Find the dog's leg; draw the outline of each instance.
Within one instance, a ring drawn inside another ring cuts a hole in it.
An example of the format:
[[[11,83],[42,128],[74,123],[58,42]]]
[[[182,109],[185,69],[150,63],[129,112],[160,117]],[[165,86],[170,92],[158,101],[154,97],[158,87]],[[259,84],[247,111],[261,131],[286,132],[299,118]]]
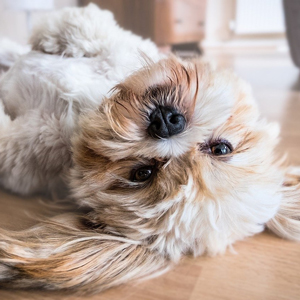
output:
[[[40,51],[51,54],[64,55],[72,57],[90,57],[98,55],[105,47],[107,39],[114,38],[116,42],[115,30],[121,30],[116,23],[111,12],[99,9],[96,5],[91,4],[83,8],[68,8],[49,14],[47,18],[43,18],[35,27],[31,38],[31,42],[33,50]]]
[[[169,263],[167,259],[155,252],[150,251],[140,243],[120,237],[99,233],[86,227],[85,221],[78,216],[71,214],[65,214],[46,221],[30,229],[19,232],[11,232],[0,230],[0,286],[17,288],[40,287],[48,289],[78,289],[82,292],[89,292],[94,293],[129,281],[134,279],[158,275],[168,269]]]
[[[160,59],[161,57],[155,44],[149,40],[144,40],[140,37],[132,33],[121,28],[114,19],[113,14],[109,11],[99,9],[95,4],[90,4],[86,7],[80,8],[66,8],[52,13],[45,17],[34,28],[32,36],[30,40],[33,50],[41,51],[45,53],[60,55],[64,55],[70,57],[93,57],[98,56],[109,65],[113,65],[118,64],[118,68],[123,65],[127,68],[134,67],[135,70],[143,66],[140,57],[140,53],[147,53],[147,56],[154,60]]]
[[[38,112],[32,111],[13,120],[9,116],[5,114],[2,103],[0,101],[0,184],[4,187],[12,191],[25,195],[37,192],[44,192],[53,188],[63,183],[63,174],[69,170],[71,163],[70,136],[73,132],[69,121],[67,117],[63,115],[57,118],[53,115],[44,115]]]
[[[270,220],[267,225],[273,232],[282,237],[293,240],[300,241],[300,168],[290,168],[286,173],[286,174],[283,186],[281,189],[282,195],[282,201],[279,210],[273,219]]]

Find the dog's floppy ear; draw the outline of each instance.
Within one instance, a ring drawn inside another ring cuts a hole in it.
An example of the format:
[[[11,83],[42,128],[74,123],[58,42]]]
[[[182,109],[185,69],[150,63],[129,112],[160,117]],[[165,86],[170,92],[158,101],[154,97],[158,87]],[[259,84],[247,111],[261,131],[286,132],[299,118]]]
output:
[[[157,275],[168,269],[169,263],[167,259],[137,242],[124,238],[97,232],[93,230],[83,230],[81,217],[71,214],[65,214],[45,222],[22,232],[0,231],[0,287],[28,288],[39,287],[50,289],[78,289],[82,292],[94,293],[123,283],[134,279]]]
[[[280,191],[282,194],[282,198],[280,206],[278,211],[274,218],[269,221],[267,225],[273,232],[282,237],[293,240],[300,241],[300,167],[296,168],[291,168],[286,171],[283,185]]]

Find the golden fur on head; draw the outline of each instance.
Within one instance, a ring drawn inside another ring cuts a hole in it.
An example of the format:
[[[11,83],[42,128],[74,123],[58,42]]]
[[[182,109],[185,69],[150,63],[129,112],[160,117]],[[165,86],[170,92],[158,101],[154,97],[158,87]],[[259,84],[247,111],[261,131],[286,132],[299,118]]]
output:
[[[131,76],[116,87],[111,98],[105,100],[98,109],[82,117],[79,131],[73,139],[73,166],[70,182],[74,197],[80,205],[89,208],[89,213],[84,216],[66,216],[47,221],[28,231],[12,234],[1,230],[0,257],[0,282],[5,285],[13,285],[17,282],[21,287],[42,286],[52,289],[82,288],[86,291],[98,291],[134,279],[163,272],[173,262],[177,262],[182,255],[190,253],[194,255],[222,253],[235,241],[262,231],[266,223],[275,232],[292,239],[300,240],[299,218],[300,204],[299,179],[285,181],[285,172],[276,161],[274,150],[277,143],[278,127],[261,120],[248,86],[230,72],[214,70],[207,64],[198,60],[183,62],[174,56],[156,63],[152,63]],[[185,117],[186,123],[184,131],[167,139],[155,139],[148,135],[149,116],[156,106],[173,107]],[[144,166],[152,168],[152,175],[148,180],[141,182],[132,180],[133,172]],[[231,152],[224,155],[214,155],[211,148],[221,143],[230,144]]]

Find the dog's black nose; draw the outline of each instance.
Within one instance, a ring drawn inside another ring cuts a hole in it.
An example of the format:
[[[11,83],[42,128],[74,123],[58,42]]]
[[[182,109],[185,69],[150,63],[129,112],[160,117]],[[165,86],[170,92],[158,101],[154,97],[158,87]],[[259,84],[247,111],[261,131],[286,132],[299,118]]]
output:
[[[156,138],[167,138],[174,135],[181,133],[184,129],[186,122],[185,117],[175,109],[171,107],[167,106],[159,106],[151,113],[150,118],[150,124],[148,128],[148,132],[151,137]]]

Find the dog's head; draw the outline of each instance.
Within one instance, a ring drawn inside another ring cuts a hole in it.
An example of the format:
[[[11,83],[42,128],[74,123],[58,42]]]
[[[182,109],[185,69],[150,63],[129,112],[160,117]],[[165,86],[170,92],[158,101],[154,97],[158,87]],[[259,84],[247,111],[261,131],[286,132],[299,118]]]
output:
[[[274,149],[277,142],[278,126],[260,120],[257,108],[248,86],[233,74],[227,71],[217,71],[212,69],[209,64],[199,61],[184,62],[173,56],[156,64],[150,64],[142,70],[136,73],[117,86],[112,96],[104,101],[97,111],[89,114],[82,119],[80,132],[74,140],[74,167],[72,184],[76,198],[84,205],[90,206],[94,210],[90,215],[92,222],[108,232],[138,240],[175,258],[188,251],[198,254],[205,252],[214,253],[222,251],[234,241],[261,231],[263,227],[275,214],[279,206],[281,196],[278,192],[283,176],[275,163]]]
[[[62,216],[20,233],[1,233],[2,241],[0,248],[0,285],[26,287],[45,287],[53,289],[79,288],[89,292],[101,290],[138,278],[156,275],[164,271],[184,253],[190,252],[196,255],[206,252],[212,254],[223,251],[234,241],[261,231],[265,223],[277,234],[300,241],[300,177],[296,172],[284,173],[275,158],[274,150],[277,142],[278,128],[261,120],[248,86],[230,72],[212,70],[209,65],[199,61],[183,62],[174,57],[156,63],[151,64],[118,85],[110,98],[105,100],[98,110],[87,114],[81,119],[79,132],[73,138],[74,167],[71,174],[70,182],[75,198],[83,205],[88,206],[91,210],[87,216],[77,215]]]

